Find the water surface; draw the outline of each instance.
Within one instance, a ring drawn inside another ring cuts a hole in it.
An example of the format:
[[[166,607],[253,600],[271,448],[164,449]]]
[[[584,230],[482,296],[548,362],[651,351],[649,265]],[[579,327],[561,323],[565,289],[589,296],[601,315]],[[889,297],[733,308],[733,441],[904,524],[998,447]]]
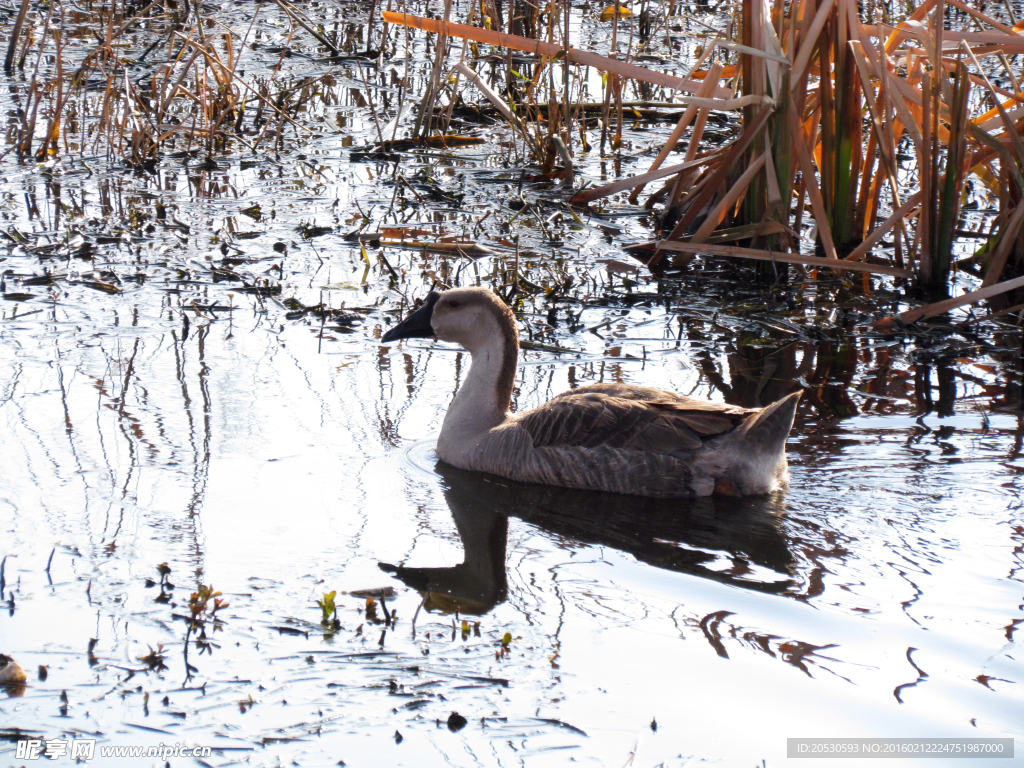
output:
[[[784,765],[787,737],[1012,737],[1021,755],[1024,518],[1021,511],[1021,334],[1012,317],[976,324],[964,314],[904,336],[876,335],[869,322],[902,304],[902,287],[858,278],[757,283],[750,272],[708,261],[656,278],[630,265],[622,247],[651,235],[644,213],[619,201],[576,222],[551,184],[526,183],[529,216],[510,208],[521,174],[500,127],[486,129],[491,143],[448,151],[415,151],[391,160],[353,159],[349,148],[374,138],[358,69],[301,60],[294,77],[315,71],[325,85],[304,116],[313,130],[261,155],[237,148],[209,165],[201,155],[170,158],[149,175],[80,149],[39,165],[3,159],[0,344],[0,555],[5,556],[0,649],[27,669],[30,684],[0,698],[0,735],[97,739],[101,745],[184,743],[215,746],[209,765],[613,765]],[[521,272],[543,290],[513,297],[525,342],[513,406],[528,409],[571,387],[602,381],[632,382],[752,407],[804,391],[789,447],[789,489],[768,497],[661,502],[526,486],[437,466],[431,443],[470,361],[456,348],[423,340],[382,347],[379,335],[436,283],[509,287],[519,235]],[[471,235],[495,253],[476,259],[395,247],[361,249],[352,232],[401,227],[422,241]],[[635,123],[618,157],[584,156],[580,170],[594,180],[644,168],[668,125]],[[190,593],[210,584],[228,601],[200,644],[187,631]],[[367,69],[378,94],[396,94],[406,63],[397,56]],[[338,628],[322,624],[317,599],[337,593]],[[286,39],[283,20],[268,15],[261,34]],[[431,61],[416,41],[412,75],[421,78]],[[25,81],[13,78],[3,99],[12,111]],[[391,588],[371,610],[358,590]],[[253,68],[278,61],[265,47],[252,50]],[[165,562],[173,588],[154,585]],[[468,720],[458,731],[447,727],[453,711]],[[304,311],[323,302],[330,316]]]

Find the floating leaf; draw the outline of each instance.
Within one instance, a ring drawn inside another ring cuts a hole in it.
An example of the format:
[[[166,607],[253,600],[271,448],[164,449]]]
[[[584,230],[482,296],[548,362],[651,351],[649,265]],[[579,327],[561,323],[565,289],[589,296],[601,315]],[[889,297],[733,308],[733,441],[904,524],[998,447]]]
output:
[[[633,15],[631,10],[621,5],[612,5],[603,9],[600,15],[600,21],[605,22],[611,21],[618,15],[619,18],[628,18]]]
[[[116,286],[104,282],[87,280],[80,283],[84,286],[110,294],[115,294],[120,293],[121,289]]]

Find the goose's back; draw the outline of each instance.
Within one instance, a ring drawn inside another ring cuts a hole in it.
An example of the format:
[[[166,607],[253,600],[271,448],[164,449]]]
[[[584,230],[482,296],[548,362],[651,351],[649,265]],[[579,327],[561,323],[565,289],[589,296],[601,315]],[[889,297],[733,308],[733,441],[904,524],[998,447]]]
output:
[[[753,411],[729,405],[697,400],[663,390],[622,384],[599,384],[565,392],[539,408],[517,415],[513,419],[530,434],[534,447],[598,447],[621,448],[656,454],[669,454],[700,449],[706,440],[733,430]]]
[[[457,456],[441,456],[458,467],[485,471],[521,481],[642,496],[671,497],[708,496],[717,490],[747,494],[770,492],[787,478],[784,441],[792,422],[792,408],[774,430],[784,429],[781,441],[773,441],[770,447],[763,440],[750,442],[749,427],[765,409],[750,409],[689,398],[675,393],[632,385],[595,385],[566,392],[537,409],[512,416],[502,425],[488,432]]]

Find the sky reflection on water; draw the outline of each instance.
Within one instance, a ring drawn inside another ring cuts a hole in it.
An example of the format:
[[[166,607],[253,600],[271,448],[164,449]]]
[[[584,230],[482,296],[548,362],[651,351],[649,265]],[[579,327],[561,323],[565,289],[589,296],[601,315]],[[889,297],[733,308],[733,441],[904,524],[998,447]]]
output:
[[[152,315],[138,325],[86,332],[59,315],[4,323],[3,514],[8,605],[4,649],[33,674],[24,696],[2,702],[3,726],[43,732],[101,732],[112,744],[175,738],[256,749],[247,761],[344,759],[350,764],[455,762],[561,764],[569,756],[598,764],[625,760],[637,742],[640,765],[708,758],[739,765],[783,760],[786,736],[1020,736],[1019,642],[1022,527],[1018,498],[1020,423],[1015,415],[961,410],[948,418],[901,413],[826,420],[805,402],[791,440],[792,481],[788,492],[767,498],[665,503],[519,486],[449,469],[435,475],[429,447],[465,359],[427,344],[380,348],[363,333],[340,335],[327,346],[301,324],[278,327],[248,310],[182,335],[179,322]],[[532,352],[517,387],[520,408],[613,365],[624,379],[686,388],[695,370],[685,349],[652,361],[574,363]],[[189,656],[199,671],[183,685],[181,603],[199,582],[215,585],[231,602],[211,655]],[[366,619],[363,601],[339,595],[341,632],[325,637],[314,602],[321,592],[387,586],[399,591],[386,605],[399,615],[394,630]],[[159,604],[144,584],[162,561],[172,567],[173,604]],[[164,643],[169,670],[145,673],[137,658]],[[471,723],[457,734],[437,728],[455,710]],[[471,631],[465,640],[451,610],[462,600]],[[413,619],[422,598],[415,589],[431,588],[435,599]],[[403,567],[397,580],[380,571],[378,561]],[[67,717],[58,716],[64,689],[72,702]],[[499,653],[506,630],[514,636],[508,656]],[[229,764],[240,755],[224,751],[213,764]],[[46,682],[33,679],[40,663],[50,668]]]

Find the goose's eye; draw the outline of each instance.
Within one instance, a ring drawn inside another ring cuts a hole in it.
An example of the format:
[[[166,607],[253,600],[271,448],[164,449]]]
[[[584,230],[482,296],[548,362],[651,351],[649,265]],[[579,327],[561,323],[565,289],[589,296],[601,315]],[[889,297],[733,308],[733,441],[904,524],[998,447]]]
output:
[[[448,304],[450,308],[454,308],[453,309],[461,307],[461,303],[455,300],[449,300]]]

